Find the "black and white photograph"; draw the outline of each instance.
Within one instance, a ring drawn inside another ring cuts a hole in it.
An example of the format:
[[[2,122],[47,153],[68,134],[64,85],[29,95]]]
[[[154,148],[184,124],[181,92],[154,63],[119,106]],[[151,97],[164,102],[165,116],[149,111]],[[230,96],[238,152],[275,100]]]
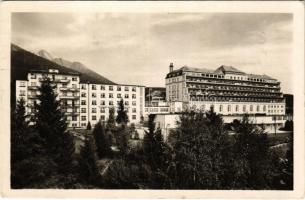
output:
[[[294,191],[296,187],[296,158],[305,154],[296,152],[296,137],[303,139],[304,130],[295,126],[304,124],[295,115],[303,115],[304,101],[299,101],[303,94],[304,80],[296,87],[297,70],[304,75],[304,66],[295,66],[296,41],[295,16],[294,12],[231,12],[209,12],[187,9],[183,11],[166,10],[164,5],[160,11],[144,9],[139,12],[107,10],[85,12],[54,10],[18,11],[10,13],[9,69],[9,136],[9,186],[11,190],[20,191],[31,189],[68,189],[92,191],[120,189],[167,191],[180,190],[205,191]]]

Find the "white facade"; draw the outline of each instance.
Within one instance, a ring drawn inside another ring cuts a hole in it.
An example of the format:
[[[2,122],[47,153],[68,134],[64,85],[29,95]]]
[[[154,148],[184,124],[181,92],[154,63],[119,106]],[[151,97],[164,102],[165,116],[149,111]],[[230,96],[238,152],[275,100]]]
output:
[[[85,128],[89,120],[93,127],[100,119],[107,121],[109,114],[109,110],[112,106],[115,110],[115,115],[116,117],[118,102],[122,99],[124,100],[125,108],[127,111],[130,123],[139,123],[144,113],[144,86],[132,85],[110,85],[100,84],[80,83],[80,78],[78,74],[62,74],[57,71],[59,70],[51,70],[42,72],[36,71],[28,73],[27,80],[16,80],[16,98],[17,102],[21,98],[26,99],[26,109],[28,113],[31,113],[31,107],[33,106],[34,102],[39,103],[36,97],[40,83],[44,76],[49,77],[56,86],[56,92],[58,95],[58,100],[60,100],[62,105],[62,109],[66,115],[69,123],[69,127],[80,127]]]

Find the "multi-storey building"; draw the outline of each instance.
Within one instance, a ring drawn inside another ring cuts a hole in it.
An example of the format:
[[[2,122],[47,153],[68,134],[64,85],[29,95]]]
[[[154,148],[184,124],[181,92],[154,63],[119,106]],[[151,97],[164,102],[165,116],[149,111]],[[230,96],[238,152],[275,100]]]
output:
[[[173,65],[171,62],[170,67],[170,71],[166,77],[166,98],[171,106],[171,112],[180,112],[189,109],[209,110],[212,106],[215,112],[225,115],[235,115],[247,113],[250,114],[273,115],[285,115],[285,102],[281,90],[279,81],[266,75],[247,74],[231,66],[222,66],[215,70],[211,70],[198,68],[192,68],[185,66],[173,71]]]
[[[67,72],[63,73],[56,69],[49,69],[48,71],[42,70],[30,71],[27,76],[27,80],[16,80],[16,100],[22,98],[26,100],[27,106],[27,113],[31,113],[34,102],[39,103],[37,99],[37,94],[39,94],[38,88],[44,77],[48,77],[56,87],[57,98],[61,103],[61,108],[66,115],[69,123],[69,127],[86,127],[88,122],[94,125],[100,120],[105,121],[108,119],[110,108],[114,108],[116,113],[116,109],[120,100],[123,99],[129,118],[130,123],[136,123],[140,122],[141,118],[144,114],[144,104],[145,100],[144,95],[144,87],[137,85],[110,85],[102,84],[82,83],[80,78],[81,74],[75,73],[69,73]]]

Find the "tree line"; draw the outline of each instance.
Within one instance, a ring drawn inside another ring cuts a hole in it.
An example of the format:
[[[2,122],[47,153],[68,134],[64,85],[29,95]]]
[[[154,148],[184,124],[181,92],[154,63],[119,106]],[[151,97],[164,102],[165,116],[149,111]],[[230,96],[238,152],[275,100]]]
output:
[[[116,117],[112,108],[107,122],[99,121],[92,130],[91,134],[87,134],[79,154],[75,154],[75,146],[73,136],[67,129],[66,117],[61,111],[61,107],[50,80],[46,79],[39,88],[38,103],[34,105],[34,112],[31,116],[27,116],[25,110],[25,102],[21,99],[12,115],[11,140],[11,188],[89,188],[122,189],[284,189],[293,190],[293,140],[291,136],[288,148],[284,153],[277,149],[270,149],[268,135],[250,123],[246,115],[240,122],[231,124],[235,131],[235,135],[230,135],[221,117],[211,110],[207,112],[192,112],[182,113],[177,128],[171,131],[168,138],[163,138],[162,131],[154,124],[155,116],[150,114],[143,140],[138,140],[135,145],[131,143],[131,136],[136,132],[134,125],[128,125],[128,116],[125,109],[123,100],[120,102]],[[29,125],[27,118],[34,124]],[[87,129],[91,129],[89,123]]]

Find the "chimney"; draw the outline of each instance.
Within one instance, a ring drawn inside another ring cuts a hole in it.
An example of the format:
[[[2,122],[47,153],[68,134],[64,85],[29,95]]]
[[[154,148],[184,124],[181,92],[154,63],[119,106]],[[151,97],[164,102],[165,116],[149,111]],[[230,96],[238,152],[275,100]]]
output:
[[[171,64],[170,62],[169,68],[169,72],[172,72],[174,67],[172,62]]]

